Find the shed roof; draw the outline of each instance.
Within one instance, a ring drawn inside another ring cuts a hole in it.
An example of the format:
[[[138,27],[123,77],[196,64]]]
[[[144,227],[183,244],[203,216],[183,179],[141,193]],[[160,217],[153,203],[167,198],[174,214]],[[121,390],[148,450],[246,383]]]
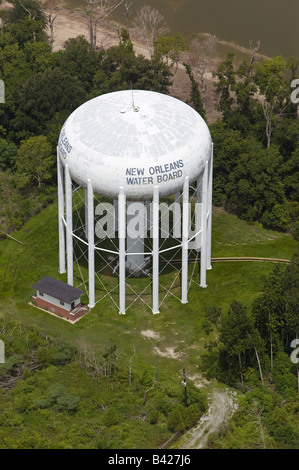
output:
[[[63,301],[67,303],[70,303],[79,298],[84,292],[83,290],[76,288],[56,279],[51,277],[47,275],[42,279],[33,285],[32,288],[38,290],[55,298]]]

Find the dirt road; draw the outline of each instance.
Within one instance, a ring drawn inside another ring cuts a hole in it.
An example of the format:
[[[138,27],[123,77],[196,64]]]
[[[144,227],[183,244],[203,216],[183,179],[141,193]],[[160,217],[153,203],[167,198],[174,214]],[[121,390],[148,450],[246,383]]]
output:
[[[227,388],[222,390],[214,390],[211,395],[209,402],[208,411],[203,415],[198,424],[183,436],[179,445],[179,448],[184,449],[201,449],[206,447],[209,436],[213,433],[220,429],[223,424],[227,423],[237,408],[236,393]]]

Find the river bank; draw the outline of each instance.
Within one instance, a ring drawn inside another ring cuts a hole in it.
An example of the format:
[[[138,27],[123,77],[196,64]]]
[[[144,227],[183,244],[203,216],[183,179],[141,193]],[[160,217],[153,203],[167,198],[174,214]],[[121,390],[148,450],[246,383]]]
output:
[[[69,39],[82,35],[89,41],[87,20],[82,11],[75,9],[61,8],[56,12],[57,16],[54,23],[54,42],[53,51],[57,51],[63,48],[65,43]],[[206,98],[206,106],[207,120],[211,123],[222,115],[214,109],[217,102],[217,97],[214,91],[214,84],[215,80],[212,76],[212,71],[217,69],[217,66],[222,57],[216,55],[211,62],[210,70],[204,76],[207,85]],[[97,31],[97,47],[105,49],[119,44],[119,32],[122,25],[111,21],[107,21],[101,25]],[[175,97],[184,101],[188,99],[190,92],[190,83],[189,78],[186,74],[184,66],[180,63],[176,72],[173,77],[173,84],[170,90],[170,94]],[[130,34],[136,54],[140,54],[147,58],[150,58],[149,51],[142,42],[142,38],[137,28],[131,27]],[[203,38],[210,36],[208,33],[202,33]],[[235,45],[236,50],[241,50],[239,46]],[[247,53],[242,49],[243,54]],[[185,57],[182,57],[182,63]]]
[[[204,39],[212,36],[216,45],[216,52],[210,62],[208,70],[204,75],[206,86],[206,113],[208,122],[213,122],[222,115],[215,110],[217,99],[214,88],[215,79],[213,78],[212,73],[229,50],[236,54],[236,61],[239,62],[244,58],[250,56],[251,50],[235,44],[220,40],[208,33],[198,33]],[[64,7],[60,7],[55,10],[54,33],[54,40],[53,51],[57,51],[63,48],[65,43],[69,39],[82,35],[89,41],[88,28],[88,22],[83,10]],[[122,25],[113,21],[106,21],[97,29],[97,47],[105,49],[119,44],[119,32]],[[190,84],[189,77],[186,75],[184,66],[180,63],[178,68],[173,78],[173,84],[170,91],[171,95],[184,101],[188,99],[190,92]],[[130,27],[130,34],[136,54],[140,54],[148,58],[150,57],[149,52],[144,44],[139,30],[135,27]],[[12,5],[3,0],[2,8],[8,8]],[[199,83],[201,79],[195,74],[195,77]],[[47,27],[47,34],[50,35],[50,29]],[[186,59],[183,55],[181,62]],[[46,14],[50,13],[46,10]]]
[[[200,33],[197,35],[203,39],[212,37],[216,44],[215,55],[211,59],[209,69],[204,75],[206,86],[205,105],[206,103],[206,114],[208,122],[212,122],[221,117],[221,113],[215,110],[218,99],[214,87],[215,80],[212,75],[212,72],[217,70],[218,63],[225,57],[228,52],[234,52],[236,58],[236,62],[241,62],[242,59],[250,57],[253,51],[236,44],[220,40],[208,33]],[[54,24],[54,43],[53,52],[63,48],[65,42],[69,39],[82,35],[89,41],[88,30],[88,21],[82,10],[60,7],[55,14],[57,15]],[[119,44],[119,33],[122,25],[113,21],[106,21],[97,29],[97,47],[105,49]],[[182,54],[181,62],[173,78],[173,84],[170,91],[171,95],[184,101],[188,99],[190,92],[190,82],[189,78],[186,74],[183,63],[188,58]],[[134,48],[136,54],[140,54],[148,58],[151,56],[143,41],[139,29],[131,25],[130,28],[130,35]],[[200,78],[194,71],[195,77],[200,84]],[[259,57],[265,58],[267,57],[258,53]]]

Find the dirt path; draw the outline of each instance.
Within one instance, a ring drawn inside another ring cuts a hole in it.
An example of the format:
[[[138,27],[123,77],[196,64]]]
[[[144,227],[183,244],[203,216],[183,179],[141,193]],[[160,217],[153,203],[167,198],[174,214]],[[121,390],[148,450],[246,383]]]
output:
[[[238,407],[236,400],[236,393],[227,388],[221,391],[219,390],[214,390],[210,396],[208,410],[201,418],[197,425],[189,431],[183,436],[179,445],[179,449],[202,449],[206,447],[209,436],[213,433],[220,429],[223,424],[228,423],[229,420]]]

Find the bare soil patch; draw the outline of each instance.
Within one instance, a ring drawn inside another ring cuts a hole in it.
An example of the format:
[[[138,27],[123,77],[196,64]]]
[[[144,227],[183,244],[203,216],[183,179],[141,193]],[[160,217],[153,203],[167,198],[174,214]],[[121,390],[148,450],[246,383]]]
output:
[[[180,358],[183,354],[182,352],[178,351],[176,352],[174,347],[166,347],[164,351],[161,351],[159,348],[155,347],[154,349],[155,353],[162,357],[168,357],[166,358],[176,359]]]
[[[160,334],[152,330],[142,330],[141,333],[141,335],[149,339],[159,340],[160,338]]]

